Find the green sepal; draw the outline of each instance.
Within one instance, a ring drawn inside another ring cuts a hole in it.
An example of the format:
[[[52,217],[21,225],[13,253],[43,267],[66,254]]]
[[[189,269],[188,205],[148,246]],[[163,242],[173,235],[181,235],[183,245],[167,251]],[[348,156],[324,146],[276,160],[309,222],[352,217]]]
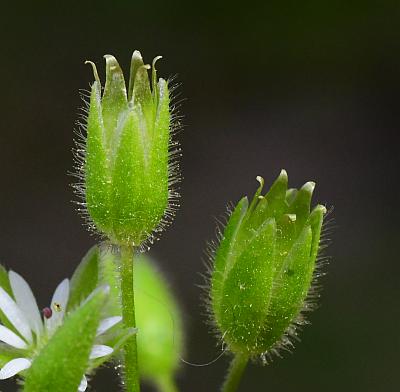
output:
[[[323,220],[326,213],[326,208],[322,205],[317,205],[313,210],[309,216],[308,221],[311,227],[313,236],[311,248],[311,255],[310,253],[311,262],[315,262],[316,258],[317,258],[320,246],[320,240]]]
[[[105,290],[100,289],[83,305],[77,309],[67,317],[63,325],[59,327],[46,346],[44,346],[40,353],[34,360],[31,367],[27,370],[24,389],[25,392],[41,392],[46,391],[69,392],[76,392],[83,376],[87,368],[89,355],[91,351],[99,323],[101,313],[107,294]]]
[[[130,75],[128,93],[128,101],[132,100],[134,84],[137,72],[140,67],[144,65],[144,63],[141,54],[138,50],[135,50],[132,55],[131,62],[130,71]]]
[[[153,104],[148,72],[151,66],[147,65],[142,65],[138,67],[135,76],[133,90],[133,102],[136,104],[140,104],[145,111],[148,107],[148,106],[152,108]]]
[[[111,177],[108,168],[108,163],[109,159],[105,143],[104,126],[101,111],[101,102],[100,91],[101,87],[98,82],[94,82],[91,89],[90,106],[88,115],[87,126],[86,154],[85,159],[85,199],[88,211],[92,219],[96,224],[99,230],[106,232],[111,229],[109,201],[111,185]]]
[[[152,90],[154,103],[157,107],[159,103],[160,90],[160,86],[158,85],[157,76],[156,64],[158,60],[162,58],[162,56],[158,56],[153,59],[152,66],[152,71],[151,75],[152,81]]]
[[[273,184],[268,192],[265,196],[268,202],[268,213],[265,219],[266,219],[272,216],[276,218],[280,215],[283,214],[286,207],[285,201],[288,182],[288,176],[286,171],[282,170],[280,174]]]
[[[312,234],[310,226],[306,226],[294,244],[289,253],[284,260],[274,279],[274,288],[271,294],[271,301],[268,311],[268,318],[263,336],[263,346],[265,351],[278,341],[298,315],[302,308],[311,283],[314,267],[314,263],[310,263],[310,257]]]
[[[112,211],[114,236],[117,242],[133,243],[139,245],[147,235],[147,230],[153,227],[148,228],[147,219],[149,210],[145,208],[147,201],[151,202],[150,194],[146,192],[145,170],[146,148],[146,137],[142,138],[140,127],[140,118],[137,114],[137,109],[132,109],[128,114],[120,131],[120,143],[115,155],[115,162],[112,176],[113,180],[112,199]],[[141,173],[140,177],[136,173]]]
[[[258,227],[262,224],[265,219],[264,217],[266,216],[267,210],[269,206],[268,200],[263,196],[258,196],[258,200],[257,205],[254,212],[251,217],[251,225],[254,227]]]
[[[121,68],[114,56],[106,55],[104,57],[106,61],[106,80],[103,94],[101,102],[102,108],[102,115],[104,123],[104,127],[106,131],[105,135],[106,145],[110,146],[114,131],[117,127],[120,117],[124,114],[128,107],[127,101],[125,81]]]
[[[299,234],[302,229],[310,213],[310,205],[312,197],[313,192],[315,187],[315,182],[307,182],[300,188],[295,197],[289,208],[289,212],[296,215],[296,226]]]
[[[98,285],[99,265],[99,250],[97,246],[93,246],[83,258],[81,262],[76,269],[70,281],[70,294],[68,304],[68,310],[72,310],[83,302]]]
[[[277,232],[276,255],[275,253],[276,260],[275,262],[276,266],[275,276],[278,274],[293,245],[293,242],[297,239],[296,226],[295,224],[298,217],[294,214],[283,214],[277,223]]]
[[[212,302],[213,310],[215,313],[219,312],[220,304],[221,304],[220,300],[222,296],[222,286],[225,275],[225,270],[230,267],[234,259],[234,256],[231,249],[234,247],[241,224],[246,214],[248,207],[248,201],[247,197],[243,197],[239,202],[232,213],[224,230],[223,236],[215,255],[213,272],[211,276],[211,296],[214,300]]]
[[[298,190],[294,188],[291,188],[286,191],[286,197],[285,195],[287,205],[290,206],[294,200],[298,192]]]
[[[233,352],[246,352],[251,355],[260,349],[260,337],[267,314],[268,306],[271,300],[270,293],[272,289],[273,276],[275,268],[274,264],[276,233],[276,224],[274,219],[270,218],[260,227],[249,244],[244,249],[230,270],[225,272],[226,276],[221,294],[219,310],[216,314],[216,319],[222,331],[229,330],[226,341]]]
[[[139,125],[145,150],[145,153],[149,153],[152,140],[152,136],[154,132],[154,124],[157,107],[154,104],[148,73],[150,66],[148,65],[142,65],[137,71],[133,91],[133,101],[136,108],[141,114],[140,116],[141,120]]]
[[[170,134],[169,130],[171,118],[170,109],[170,96],[167,82],[164,79],[160,78],[157,89],[158,90],[159,98],[153,132],[149,136],[153,146],[151,152],[151,157],[152,169],[153,171],[159,168],[161,174],[167,174],[167,178],[160,176],[164,185],[168,179],[168,149]]]
[[[169,184],[169,169],[168,165],[169,159],[170,127],[171,118],[170,109],[170,97],[167,82],[161,78],[158,83],[159,99],[154,125],[149,137],[151,144],[151,149],[148,151],[149,155],[149,160],[147,169],[149,178],[157,178],[151,185],[151,189],[153,193],[152,199],[154,217],[154,222],[159,220],[167,207],[169,194],[168,188]]]

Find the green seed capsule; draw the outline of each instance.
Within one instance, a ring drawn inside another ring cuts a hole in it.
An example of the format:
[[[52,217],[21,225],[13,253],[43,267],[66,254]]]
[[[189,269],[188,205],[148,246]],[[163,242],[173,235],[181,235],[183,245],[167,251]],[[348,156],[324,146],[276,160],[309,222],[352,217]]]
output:
[[[260,176],[256,178],[261,184],[250,204],[246,196],[241,200],[233,211],[223,232],[221,241],[215,253],[214,265],[211,274],[210,298],[212,315],[217,328],[231,351],[251,357],[268,355],[283,347],[290,348],[292,336],[296,334],[296,326],[302,323],[302,312],[309,306],[307,299],[312,283],[319,246],[322,222],[326,210],[324,206],[318,204],[310,213],[310,203],[315,184],[310,181],[298,190],[287,188],[287,173],[283,170],[266,195],[262,196],[263,180]]]
[[[175,163],[171,172],[171,157],[175,151],[170,151],[171,141],[171,124],[170,95],[167,82],[163,79],[157,79],[154,59],[152,67],[145,65],[139,52],[135,51],[132,56],[129,85],[127,90],[122,70],[114,56],[106,55],[106,80],[103,93],[95,65],[92,63],[95,80],[92,85],[86,127],[87,132],[80,170],[83,183],[81,189],[91,225],[118,245],[140,245],[166,223],[165,216],[171,216],[171,199],[178,196],[171,186],[179,178]],[[151,84],[149,80],[148,71],[151,67]]]

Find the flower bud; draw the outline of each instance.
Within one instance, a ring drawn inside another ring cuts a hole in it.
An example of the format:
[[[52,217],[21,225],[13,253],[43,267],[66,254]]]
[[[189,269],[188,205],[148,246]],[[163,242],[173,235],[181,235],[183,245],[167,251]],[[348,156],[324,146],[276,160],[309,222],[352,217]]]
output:
[[[299,189],[287,189],[287,173],[283,170],[266,195],[262,196],[263,179],[259,177],[260,186],[249,205],[247,197],[242,198],[232,213],[222,234],[220,243],[215,252],[215,258],[211,278],[210,296],[212,316],[219,332],[231,351],[251,357],[261,356],[263,359],[281,348],[290,348],[292,344],[291,339],[296,336],[296,327],[304,323],[304,317],[302,313],[312,307],[310,294],[319,246],[323,216],[326,211],[325,206],[317,205],[310,213],[310,203],[315,184],[309,181]]]
[[[116,59],[110,55],[106,55],[106,80],[103,92],[95,65],[91,63],[95,79],[91,89],[86,128],[87,136],[81,154],[81,175],[83,182],[81,189],[91,225],[118,245],[140,245],[156,231],[160,230],[172,206],[169,201],[178,196],[170,186],[180,177],[176,172],[177,165],[171,170],[171,157],[175,151],[170,151],[171,139],[171,124],[170,95],[167,80],[157,78],[155,63],[160,57],[154,59],[152,66],[145,65],[139,52],[135,51],[132,57],[128,90],[122,71]],[[147,73],[151,67],[151,83]]]

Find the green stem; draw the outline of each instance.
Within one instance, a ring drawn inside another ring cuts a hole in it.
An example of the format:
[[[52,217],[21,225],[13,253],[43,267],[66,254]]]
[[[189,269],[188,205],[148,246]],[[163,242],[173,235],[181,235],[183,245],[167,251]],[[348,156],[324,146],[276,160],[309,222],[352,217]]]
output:
[[[132,328],[136,327],[135,314],[134,287],[134,248],[129,246],[121,246],[121,286],[122,308],[123,323],[126,328]],[[138,367],[136,333],[126,341],[124,350],[125,380],[125,387],[127,392],[139,392],[140,388]]]
[[[248,361],[248,357],[244,355],[236,354],[232,361],[226,378],[221,390],[223,392],[235,392],[239,385],[241,378],[246,367]]]
[[[160,378],[157,382],[158,390],[161,392],[178,392],[178,389],[174,381],[171,377],[162,377],[164,378]]]

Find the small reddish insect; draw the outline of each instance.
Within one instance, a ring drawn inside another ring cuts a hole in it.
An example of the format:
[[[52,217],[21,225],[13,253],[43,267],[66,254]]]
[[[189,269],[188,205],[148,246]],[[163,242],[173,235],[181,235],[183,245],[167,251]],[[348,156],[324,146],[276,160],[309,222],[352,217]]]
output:
[[[43,316],[47,319],[51,318],[53,312],[52,312],[51,308],[47,307],[45,307],[42,311]]]

